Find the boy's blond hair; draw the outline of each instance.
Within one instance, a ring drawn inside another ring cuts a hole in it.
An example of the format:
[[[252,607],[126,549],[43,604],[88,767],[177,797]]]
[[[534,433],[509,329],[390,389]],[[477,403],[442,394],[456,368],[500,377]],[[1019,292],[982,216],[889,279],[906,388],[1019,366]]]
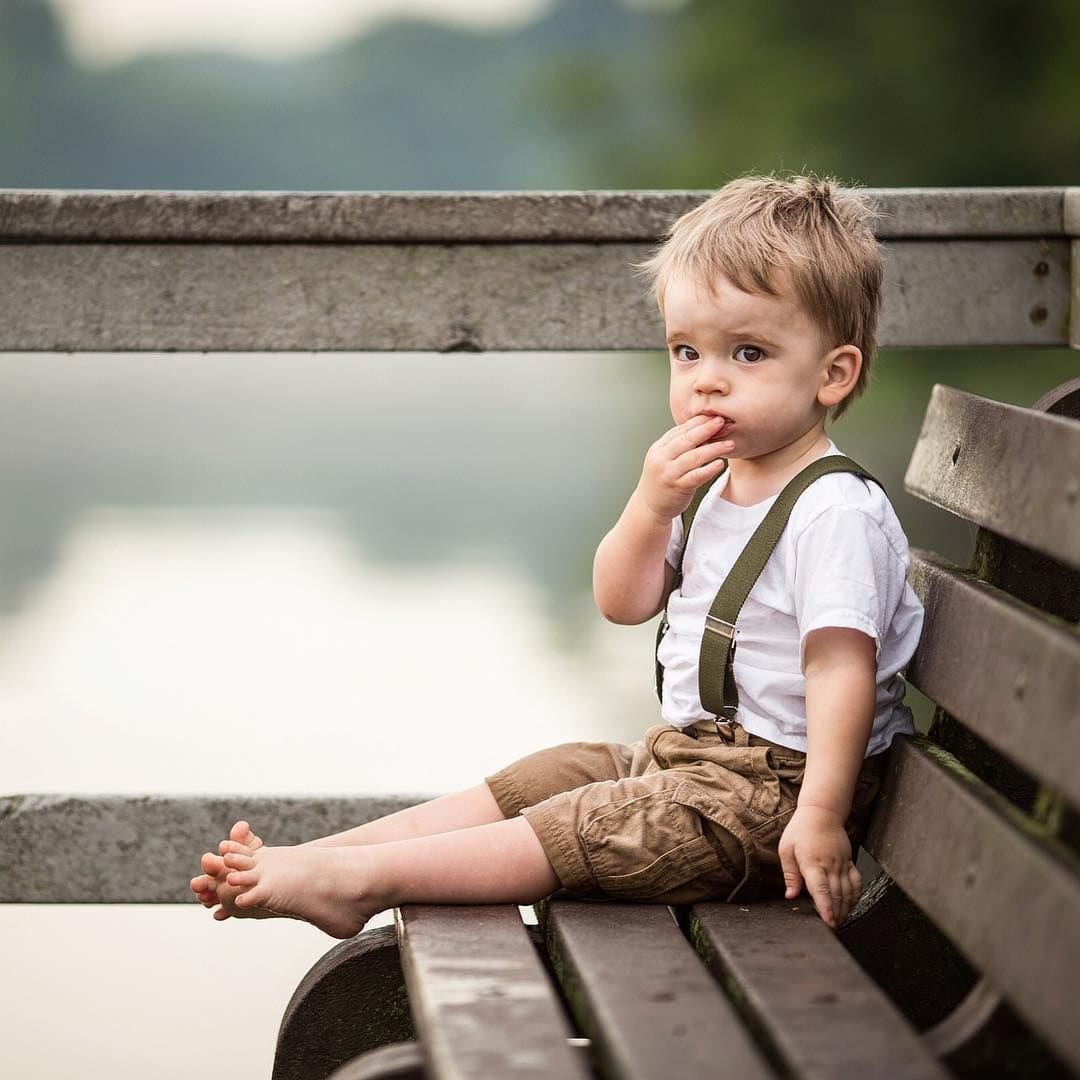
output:
[[[653,255],[633,267],[651,280],[651,290],[662,310],[666,287],[673,276],[684,276],[705,286],[722,276],[746,292],[778,294],[777,272],[786,274],[799,302],[820,328],[831,347],[853,343],[862,351],[863,365],[853,392],[833,410],[836,418],[864,389],[873,357],[882,278],[881,253],[872,228],[873,211],[864,195],[838,188],[832,178],[748,176],[731,181],[704,202],[678,219]]]

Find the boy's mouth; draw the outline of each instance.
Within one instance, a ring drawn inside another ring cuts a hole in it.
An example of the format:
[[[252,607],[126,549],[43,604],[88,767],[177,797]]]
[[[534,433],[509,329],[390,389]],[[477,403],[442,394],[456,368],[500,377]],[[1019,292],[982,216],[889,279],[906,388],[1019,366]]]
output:
[[[728,417],[717,414],[708,414],[712,418],[717,418],[723,421],[721,428],[707,441],[712,442],[724,441],[729,435],[736,422]]]

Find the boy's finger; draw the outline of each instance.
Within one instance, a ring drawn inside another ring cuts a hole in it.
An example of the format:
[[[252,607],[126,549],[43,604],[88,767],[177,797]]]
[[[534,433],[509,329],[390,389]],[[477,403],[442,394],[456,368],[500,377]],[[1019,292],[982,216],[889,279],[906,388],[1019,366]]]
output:
[[[676,425],[670,429],[663,435],[659,441],[664,444],[674,439],[687,434],[708,421],[711,418],[700,414],[697,414],[680,424]]]
[[[842,919],[849,900],[849,887],[846,874],[841,871],[829,871],[828,880],[829,891],[832,902],[832,908],[833,914],[838,924]]]
[[[852,890],[852,900],[853,904],[857,901],[862,891],[862,881],[861,874],[853,863],[849,868],[848,874]]]
[[[661,445],[667,445],[677,441],[681,441],[691,448],[700,445],[705,442],[723,426],[722,418],[700,415],[692,417],[683,423],[673,428],[660,439]]]
[[[829,886],[828,878],[824,871],[817,869],[808,871],[806,878],[806,886],[809,893],[821,918],[830,926],[834,925],[833,901]]]
[[[726,459],[722,457],[717,460],[685,473],[685,479],[696,487],[721,474],[726,466]]]
[[[803,879],[796,862],[790,854],[784,852],[780,853],[781,865],[786,886],[785,899],[795,899],[801,893],[803,886]]]
[[[840,918],[841,924],[846,919],[857,902],[861,891],[861,877],[852,863],[841,875],[841,879],[844,889],[844,906]]]
[[[724,458],[727,453],[734,448],[734,441],[725,439],[718,441],[708,441],[692,446],[674,458],[675,465],[687,471],[706,465],[711,465]]]
[[[707,416],[691,418],[699,422],[687,427],[684,433],[686,440],[694,447],[700,446],[708,442],[715,437],[716,433],[722,429],[728,421],[722,417]]]

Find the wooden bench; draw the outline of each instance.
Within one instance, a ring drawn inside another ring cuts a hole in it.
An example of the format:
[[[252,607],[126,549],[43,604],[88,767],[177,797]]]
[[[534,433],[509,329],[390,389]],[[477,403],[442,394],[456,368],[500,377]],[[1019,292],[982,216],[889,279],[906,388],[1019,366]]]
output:
[[[928,602],[927,632],[911,680],[943,706],[931,736],[898,745],[868,848],[884,868],[839,934],[832,934],[803,903],[670,910],[646,905],[546,903],[536,928],[524,925],[516,908],[420,908],[399,912],[397,927],[368,931],[330,951],[299,986],[282,1022],[276,1077],[539,1076],[605,1076],[946,1075],[1043,1075],[1080,1068],[1072,1001],[1077,989],[1077,783],[1070,770],[1076,747],[1078,568],[1076,425],[943,392],[936,395],[909,474],[913,489],[983,527],[970,574],[920,554],[913,575]],[[629,271],[671,220],[704,198],[704,192],[333,194],[0,191],[0,351],[576,350],[660,348],[663,333],[656,312]],[[1080,188],[877,191],[888,264],[880,338],[884,347],[1080,347]],[[341,829],[408,805],[416,796],[295,799],[5,794],[0,803],[0,903],[188,903],[192,855],[244,814],[282,844]],[[1075,396],[1066,393],[1050,410],[1075,414]]]
[[[908,490],[980,526],[972,568],[962,571],[931,552],[914,552],[912,579],[927,608],[925,632],[908,674],[911,682],[940,705],[928,737],[898,738],[865,846],[882,869],[839,934],[827,930],[807,900],[743,905],[701,904],[688,909],[554,899],[539,906],[539,931],[525,926],[516,908],[412,907],[397,912],[397,936],[384,929],[336,947],[298,990],[282,1027],[275,1078],[325,1077],[327,1028],[372,1002],[365,971],[399,955],[416,1039],[369,1051],[332,1072],[337,1080],[594,1076],[647,1080],[720,1075],[747,1078],[1067,1076],[1080,1065],[1080,866],[1076,809],[1080,804],[1080,378],[1047,396],[1036,412],[937,386],[906,479]],[[401,991],[396,986],[389,1026],[403,1027]]]

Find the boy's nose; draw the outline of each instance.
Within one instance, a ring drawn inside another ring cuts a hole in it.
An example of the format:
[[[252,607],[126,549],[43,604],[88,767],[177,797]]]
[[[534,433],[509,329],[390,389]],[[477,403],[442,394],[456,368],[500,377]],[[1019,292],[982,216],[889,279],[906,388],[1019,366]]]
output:
[[[717,365],[705,363],[699,367],[695,384],[695,389],[700,393],[718,393],[726,395],[730,388],[728,381]]]

